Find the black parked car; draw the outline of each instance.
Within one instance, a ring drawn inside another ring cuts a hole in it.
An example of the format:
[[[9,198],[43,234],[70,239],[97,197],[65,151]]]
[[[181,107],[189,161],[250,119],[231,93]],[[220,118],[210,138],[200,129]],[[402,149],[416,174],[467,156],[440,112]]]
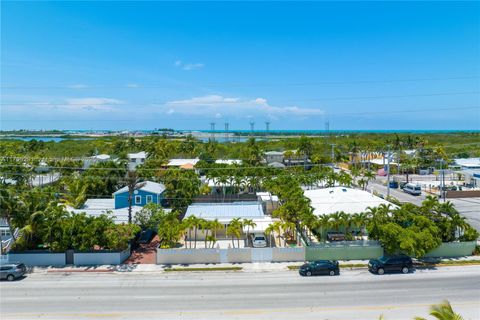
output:
[[[381,275],[387,272],[401,272],[405,274],[411,271],[413,267],[413,262],[411,258],[405,255],[400,255],[396,256],[383,256],[378,259],[373,259],[369,261],[368,265],[369,271]]]
[[[301,266],[298,273],[302,276],[323,275],[331,275],[329,276],[339,275],[339,266],[338,261],[322,260],[308,262]]]

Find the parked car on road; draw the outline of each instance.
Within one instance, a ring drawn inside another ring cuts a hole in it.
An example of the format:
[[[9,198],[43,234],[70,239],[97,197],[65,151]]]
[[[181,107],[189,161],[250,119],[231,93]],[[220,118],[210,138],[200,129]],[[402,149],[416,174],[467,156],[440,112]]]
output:
[[[267,247],[267,243],[266,238],[264,234],[252,234],[251,238],[252,242],[252,246],[255,248],[262,248]]]
[[[328,275],[332,276],[340,274],[338,261],[328,260],[320,260],[308,262],[301,266],[298,273],[302,276],[324,275]]]
[[[9,281],[12,281],[21,277],[23,277],[26,272],[26,266],[22,263],[2,263],[0,266],[0,279],[5,279]]]
[[[421,186],[416,184],[410,183],[408,183],[403,187],[403,191],[410,194],[415,195],[421,195]]]
[[[396,189],[400,186],[399,185],[397,181],[390,181],[389,183],[389,187],[392,188]]]
[[[387,272],[401,272],[405,274],[409,272],[413,269],[413,262],[411,258],[405,255],[400,255],[396,256],[383,256],[378,259],[373,259],[369,261],[368,266],[369,271],[381,275]]]

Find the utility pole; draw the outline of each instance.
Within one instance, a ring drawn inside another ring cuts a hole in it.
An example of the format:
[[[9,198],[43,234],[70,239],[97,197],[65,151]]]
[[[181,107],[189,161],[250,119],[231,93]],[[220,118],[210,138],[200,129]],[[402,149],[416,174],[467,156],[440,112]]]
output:
[[[228,142],[229,140],[229,124],[227,121],[225,124],[225,142]]]
[[[331,146],[331,157],[332,167],[334,167],[335,159],[335,154],[334,150],[335,144],[332,143]]]
[[[211,140],[214,141],[215,139],[215,123],[213,122],[210,123],[211,129]]]
[[[390,194],[390,149],[388,149],[387,156],[387,198],[389,198]]]
[[[442,175],[441,182],[441,191],[440,195],[444,202],[446,201],[445,188],[445,169],[443,169],[443,164],[444,160],[443,159],[439,159],[440,165],[440,170]]]

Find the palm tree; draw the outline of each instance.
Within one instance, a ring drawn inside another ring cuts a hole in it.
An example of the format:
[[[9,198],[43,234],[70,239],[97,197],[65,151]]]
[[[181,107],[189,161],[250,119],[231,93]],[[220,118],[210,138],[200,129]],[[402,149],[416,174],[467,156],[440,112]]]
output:
[[[227,228],[226,232],[227,236],[231,236],[232,237],[232,241],[233,247],[235,247],[234,240],[234,238],[237,238],[238,247],[240,247],[240,240],[242,228],[242,222],[240,218],[234,218],[230,223]]]
[[[147,183],[143,182],[139,182],[141,181],[136,171],[128,171],[126,176],[125,179],[128,190],[128,223],[131,224],[132,222],[132,209],[133,195],[135,191],[136,190],[141,189]]]
[[[191,232],[193,227],[194,229],[196,221],[197,218],[194,216],[190,216],[187,218],[183,219],[182,223],[184,228],[188,233],[189,247],[192,248],[192,239]],[[185,245],[186,246],[187,246],[186,242]]]
[[[454,312],[454,311],[450,303],[446,300],[445,301],[438,305],[433,305],[430,310],[430,315],[439,320],[463,320],[463,317],[459,314]],[[426,318],[420,317],[415,317],[415,320],[427,320]]]
[[[67,186],[68,193],[63,197],[62,202],[67,205],[76,209],[80,209],[85,202],[87,197],[86,193],[88,185],[78,176],[68,181]]]
[[[12,189],[0,189],[0,217],[6,220],[9,227],[10,234],[11,234],[14,242],[16,240],[16,236],[14,230],[15,220],[20,216],[22,212],[26,210],[26,205],[21,198],[17,196],[15,191]]]
[[[217,220],[219,219],[214,219],[216,220],[209,221],[208,226],[211,231],[212,235],[210,236],[210,240],[212,243],[211,247],[213,248],[217,240],[217,231],[223,228],[223,224],[222,224]]]
[[[243,223],[242,221],[244,227],[247,227],[247,240],[249,235],[250,229],[250,228],[254,228],[256,227],[256,223],[251,219],[243,219]]]
[[[265,229],[265,231],[266,235],[271,236],[274,232],[275,234],[276,232],[279,245],[281,244],[280,241],[280,235],[282,223],[281,221],[276,221],[272,223]]]

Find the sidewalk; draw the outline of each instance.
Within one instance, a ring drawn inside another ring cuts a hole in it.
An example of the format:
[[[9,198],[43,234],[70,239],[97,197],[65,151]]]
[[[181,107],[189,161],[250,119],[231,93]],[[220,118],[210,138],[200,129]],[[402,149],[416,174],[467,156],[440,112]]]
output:
[[[114,265],[84,266],[50,267],[34,267],[32,273],[71,273],[75,272],[98,273],[166,273],[168,269],[179,269],[187,271],[191,268],[193,272],[202,272],[206,269],[218,270],[224,272],[244,272],[251,273],[288,271],[290,266],[300,266],[304,262],[289,262],[267,263],[245,263],[205,264],[175,265],[138,264],[134,265],[130,264]],[[480,256],[469,256],[469,257],[438,259],[426,259],[422,262],[433,263],[449,263],[467,261],[474,261],[480,263]],[[347,261],[339,261],[340,266],[355,268],[365,268],[369,260],[351,260]],[[220,270],[226,268],[241,268],[241,270]],[[195,271],[195,269],[203,269],[199,271]]]

